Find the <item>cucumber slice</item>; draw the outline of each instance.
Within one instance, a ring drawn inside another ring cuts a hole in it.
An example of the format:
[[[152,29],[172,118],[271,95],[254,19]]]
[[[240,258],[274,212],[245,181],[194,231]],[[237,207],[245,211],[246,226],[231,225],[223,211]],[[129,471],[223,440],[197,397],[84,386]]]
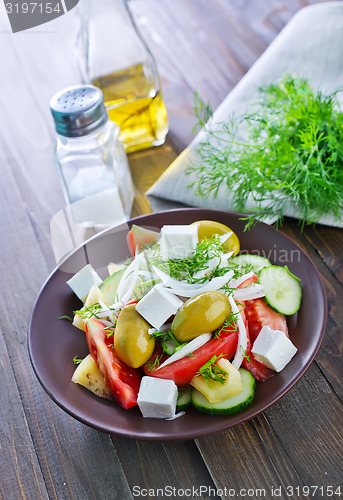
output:
[[[192,406],[191,399],[191,387],[189,387],[184,390],[181,389],[178,396],[176,406],[176,411],[178,412],[183,411],[187,409]]]
[[[269,306],[276,311],[283,314],[288,315],[294,314],[299,310],[302,296],[302,290],[300,284],[300,279],[291,273],[287,267],[275,266],[269,266],[271,267],[264,268],[260,271],[258,281],[262,286],[265,293],[264,299]]]
[[[239,266],[240,270],[244,272],[248,272],[252,271],[257,274],[262,268],[271,266],[271,262],[266,258],[261,256],[250,254],[242,254],[231,258],[229,262],[231,262]]]
[[[104,296],[106,305],[111,306],[116,300],[116,294],[119,283],[124,273],[125,268],[118,270],[108,277],[101,283],[99,287]]]
[[[241,367],[239,370],[242,379],[243,389],[237,394],[223,401],[215,403],[210,403],[205,396],[195,389],[191,389],[191,401],[193,406],[200,412],[215,415],[229,415],[240,411],[249,406],[252,402],[254,397],[256,384],[255,379],[251,372]]]
[[[166,336],[167,337],[162,338],[161,342],[161,346],[164,352],[169,356],[173,355],[177,346],[177,344],[171,340]]]

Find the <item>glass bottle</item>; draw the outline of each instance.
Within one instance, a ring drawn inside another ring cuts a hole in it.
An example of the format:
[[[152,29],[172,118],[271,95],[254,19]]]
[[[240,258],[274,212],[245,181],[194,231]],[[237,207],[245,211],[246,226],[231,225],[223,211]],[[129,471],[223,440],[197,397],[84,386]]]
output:
[[[121,137],[127,152],[135,151],[149,147],[163,144],[168,130],[167,114],[161,91],[160,83],[156,64],[152,55],[140,34],[134,22],[128,7],[126,0],[83,0],[79,5],[81,16],[81,34],[79,39],[83,44],[83,56],[85,60],[85,79],[87,83],[94,85],[101,89],[104,95],[105,104],[111,120],[118,124],[121,130]]]
[[[56,155],[56,161],[61,175],[63,188],[67,204],[71,206],[74,222],[85,227],[103,228],[123,221],[130,217],[134,195],[134,191],[126,154],[119,136],[120,131],[118,126],[109,120],[105,107],[102,93],[98,88],[88,85],[81,86],[77,85],[61,90],[51,99],[50,106],[54,120],[57,134]]]

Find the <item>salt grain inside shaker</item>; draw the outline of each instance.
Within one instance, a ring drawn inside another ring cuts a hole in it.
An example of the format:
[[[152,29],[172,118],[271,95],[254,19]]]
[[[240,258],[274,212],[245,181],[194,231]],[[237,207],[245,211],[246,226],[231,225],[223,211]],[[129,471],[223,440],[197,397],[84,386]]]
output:
[[[50,103],[51,112],[54,118],[57,135],[56,160],[61,176],[64,193],[67,203],[71,205],[74,221],[85,227],[107,227],[116,223],[121,222],[130,217],[134,195],[133,185],[126,155],[123,145],[119,137],[120,130],[118,126],[109,120],[104,104],[103,95],[100,89],[90,85],[77,85],[62,90],[55,94]]]

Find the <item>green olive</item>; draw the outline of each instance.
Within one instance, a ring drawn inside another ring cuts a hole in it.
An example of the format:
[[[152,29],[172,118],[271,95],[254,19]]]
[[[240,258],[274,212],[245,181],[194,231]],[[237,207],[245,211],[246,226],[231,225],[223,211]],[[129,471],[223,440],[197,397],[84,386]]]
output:
[[[208,333],[212,332],[221,326],[230,313],[231,307],[227,297],[222,292],[208,291],[187,300],[180,308],[177,312],[172,323],[171,329],[176,338],[180,342],[184,342],[189,341],[198,336],[204,333]]]
[[[198,225],[198,238],[199,242],[205,239],[210,239],[212,235],[216,234],[218,235],[222,235],[226,233],[231,233],[227,240],[224,243],[224,247],[227,252],[233,251],[233,256],[238,255],[240,248],[240,243],[238,238],[236,234],[227,226],[221,223],[215,221],[205,220],[201,220],[193,223]]]
[[[152,354],[155,346],[155,338],[150,335],[148,331],[151,327],[135,309],[135,304],[131,304],[123,308],[118,318],[114,336],[114,342],[115,350],[119,358],[130,367],[137,368],[141,366],[148,361]]]

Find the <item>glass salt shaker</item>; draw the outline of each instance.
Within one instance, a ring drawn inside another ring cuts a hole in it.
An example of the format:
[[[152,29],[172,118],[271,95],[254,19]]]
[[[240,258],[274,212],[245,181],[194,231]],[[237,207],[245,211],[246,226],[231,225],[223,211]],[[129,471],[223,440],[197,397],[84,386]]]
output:
[[[119,135],[120,131],[119,126],[109,120],[101,90],[91,85],[76,85],[62,90],[53,96],[50,103],[50,107],[54,120],[57,134],[56,155],[56,160],[62,180],[62,184],[66,201],[71,206],[74,222],[86,227],[104,228],[125,220],[130,217],[134,195],[134,191],[131,176],[125,151]]]
[[[99,87],[103,92],[105,104],[111,120],[118,124],[121,130],[121,135],[126,151],[129,152],[163,144],[168,130],[167,113],[162,94],[159,76],[155,60],[133,20],[126,0],[83,0],[79,5],[81,21],[81,27],[79,35],[79,62],[83,70],[85,83]]]

